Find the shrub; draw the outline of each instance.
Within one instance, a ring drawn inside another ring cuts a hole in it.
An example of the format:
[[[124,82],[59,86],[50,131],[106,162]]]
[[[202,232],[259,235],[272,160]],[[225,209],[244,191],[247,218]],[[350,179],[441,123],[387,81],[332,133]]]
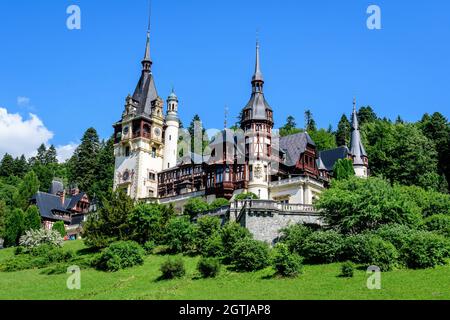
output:
[[[302,247],[305,240],[312,232],[310,228],[302,224],[295,224],[297,225],[292,225],[288,227],[281,230],[281,236],[279,241],[287,245],[290,251],[293,252],[300,253]]]
[[[343,248],[343,240],[342,235],[334,231],[319,231],[313,233],[305,239],[303,244],[300,249],[300,254],[304,257],[307,262],[315,264],[326,263],[330,263],[338,261],[340,257],[341,252]]]
[[[262,269],[266,267],[270,264],[269,253],[269,249],[267,244],[259,241],[247,238],[239,241],[236,245],[231,254],[231,261],[237,271],[254,271]]]
[[[349,237],[345,240],[343,254],[343,258],[350,260],[354,262],[369,265],[375,265],[384,271],[389,271],[399,263],[399,256],[398,252],[392,243],[384,240],[380,237],[373,234],[366,233]]]
[[[36,230],[41,228],[41,217],[39,211],[40,210],[34,205],[29,207],[26,211],[24,215],[24,229],[27,230]]]
[[[161,279],[170,279],[179,278],[183,277],[186,273],[184,263],[182,259],[178,257],[179,258],[172,259],[174,258],[169,258],[161,265],[160,270],[162,273]]]
[[[4,226],[4,246],[9,247],[16,246],[19,242],[19,240],[24,231],[24,212],[20,209],[15,209],[8,212],[5,219]]]
[[[59,222],[54,223],[52,229],[53,230],[57,231],[63,237],[65,237],[67,235],[64,222],[62,221],[57,221]]]
[[[98,257],[94,263],[96,268],[100,270],[111,271],[116,271],[127,268],[132,267],[136,265],[142,265],[144,262],[144,251],[141,246],[137,243],[132,241],[121,241],[112,244],[101,253]]]
[[[295,253],[291,253],[287,245],[282,243],[278,243],[275,247],[275,251],[273,261],[274,268],[276,271],[277,275],[284,277],[297,277],[302,271],[302,264],[303,260],[299,255]]]
[[[236,196],[235,195],[235,200],[257,200],[260,198],[255,194],[250,192],[248,193],[242,193]]]
[[[195,247],[195,228],[194,226],[187,217],[178,217],[170,220],[167,226],[165,238],[165,243],[169,248],[170,252],[175,253],[186,253],[194,251]]]
[[[212,210],[214,210],[222,207],[227,206],[229,205],[229,201],[227,199],[221,198],[217,198],[209,205],[209,209]]]
[[[152,241],[147,241],[143,246],[143,248],[147,255],[148,255],[152,254],[154,249],[155,249],[156,246],[154,242]]]
[[[449,215],[437,214],[439,215],[434,215],[427,218],[424,221],[425,226],[428,231],[433,231],[442,235],[446,237],[450,238],[450,215]]]
[[[224,247],[222,242],[222,238],[218,232],[207,239],[201,249],[201,254],[206,257],[223,257],[224,255]]]
[[[233,249],[235,248],[236,244],[242,240],[251,239],[252,237],[251,233],[245,228],[238,224],[234,222],[228,222],[221,230],[221,236],[222,240],[224,257],[226,262],[230,262]]]
[[[184,214],[189,215],[190,219],[194,218],[200,214],[209,210],[209,206],[208,203],[201,198],[193,198],[189,199],[184,207]]]
[[[341,273],[340,275],[341,277],[350,278],[354,276],[354,265],[352,262],[348,261],[346,262],[344,262],[341,266]]]
[[[22,236],[19,241],[20,245],[29,248],[34,248],[43,245],[49,245],[62,247],[64,241],[59,232],[54,230],[38,229],[40,230],[30,230],[25,232],[25,235]]]
[[[403,249],[406,263],[409,268],[417,269],[434,267],[438,265],[444,265],[450,253],[450,249],[449,240],[442,236],[430,232],[422,231],[414,234],[408,244]]]
[[[195,231],[196,245],[199,252],[203,253],[207,242],[210,238],[219,234],[221,223],[220,219],[216,217],[205,216],[198,219],[196,224]]]
[[[221,266],[219,260],[215,258],[201,258],[197,266],[197,269],[204,278],[213,278],[217,276],[219,274]]]
[[[383,226],[375,231],[374,234],[378,235],[384,240],[390,242],[395,246],[397,250],[401,250],[408,242],[416,231],[416,230],[410,228],[406,226],[397,224],[391,224]]]

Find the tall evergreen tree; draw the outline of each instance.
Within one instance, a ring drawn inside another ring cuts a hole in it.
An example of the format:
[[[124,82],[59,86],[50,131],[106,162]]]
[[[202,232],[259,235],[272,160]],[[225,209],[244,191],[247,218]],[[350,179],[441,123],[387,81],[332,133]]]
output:
[[[28,163],[24,155],[23,154],[20,158],[16,158],[14,161],[14,172],[15,176],[20,177],[18,178],[23,178],[28,171],[29,169]]]
[[[279,135],[282,137],[298,133],[303,131],[303,130],[296,127],[297,125],[294,117],[290,115],[286,120],[286,121],[285,125],[280,128],[279,131]]]
[[[313,132],[317,130],[317,128],[315,120],[314,121],[312,113],[310,110],[306,110],[305,113],[305,125],[307,132]]]
[[[189,126],[188,131],[191,137],[191,152],[198,153],[198,151],[204,152],[207,147],[208,147],[209,143],[208,144],[208,139],[205,128],[203,127],[201,119],[198,114],[195,114]],[[195,134],[195,127],[196,123],[198,125],[202,132],[202,137],[203,141],[201,143],[201,148],[200,145],[200,141],[196,141]]]
[[[348,146],[348,145],[350,141],[351,128],[351,124],[345,114],[343,114],[338,124],[336,135],[336,142],[337,146]]]
[[[57,156],[57,152],[54,146],[55,145],[51,145],[49,149],[47,151],[45,155],[45,160],[44,164],[48,165],[49,164],[56,164],[58,163]]]
[[[84,134],[82,138],[81,143],[77,148],[69,162],[69,179],[71,183],[77,184],[80,190],[90,192],[96,180],[97,158],[99,152],[100,146],[99,138],[97,132],[94,128],[89,128]]]
[[[5,227],[5,220],[7,215],[7,211],[8,209],[5,202],[2,200],[0,200],[0,238],[2,238],[4,237]]]
[[[37,192],[39,189],[39,181],[37,176],[33,171],[29,171],[25,176],[23,180],[18,187],[16,194],[14,196],[14,202],[16,207],[25,210],[28,208],[30,200]]]
[[[1,162],[0,165],[0,177],[10,177],[14,175],[14,171],[15,167],[14,162],[14,158],[10,155],[7,152],[3,157]]]
[[[101,148],[97,157],[97,161],[96,180],[94,183],[93,187],[90,191],[89,195],[91,198],[96,197],[98,200],[106,196],[112,192],[114,175],[115,160],[114,153],[114,137],[112,137],[105,142],[107,143],[103,143]]]
[[[331,149],[336,148],[336,139],[333,133],[329,133],[327,130],[323,129],[318,129],[320,130],[308,132],[310,136],[314,142],[318,151],[328,150]]]
[[[34,205],[29,207],[26,211],[24,215],[24,229],[25,231],[32,230],[37,230],[41,228],[41,217],[39,213],[39,209],[35,206]]]
[[[24,214],[22,210],[17,208],[9,212],[5,219],[4,234],[4,246],[9,247],[16,246],[18,243],[20,238],[24,232]]]
[[[425,114],[419,124],[420,128],[427,138],[434,142],[436,149],[438,153],[438,166],[439,174],[445,175],[447,181],[450,181],[450,124],[446,118],[440,113],[436,111],[432,116]]]

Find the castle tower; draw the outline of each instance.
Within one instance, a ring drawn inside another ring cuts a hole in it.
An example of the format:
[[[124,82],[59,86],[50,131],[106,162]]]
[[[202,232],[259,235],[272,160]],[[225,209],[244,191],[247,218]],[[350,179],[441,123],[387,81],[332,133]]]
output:
[[[273,111],[265,99],[263,91],[264,81],[260,66],[260,51],[259,42],[257,42],[256,49],[256,57],[255,72],[252,78],[252,92],[250,100],[244,109],[241,123],[241,127],[245,135],[245,153],[248,164],[248,191],[257,195],[262,199],[269,199],[269,194],[268,190],[270,173],[271,169],[270,165],[271,151],[271,138],[273,126]]]
[[[166,119],[165,140],[164,155],[163,166],[163,170],[169,169],[175,167],[177,164],[177,155],[178,147],[179,129],[180,125],[178,115],[178,99],[173,89],[167,100],[167,112]]]
[[[351,145],[350,153],[352,157],[353,161],[353,165],[355,172],[356,177],[368,178],[368,157],[364,147],[362,143],[359,128],[356,106],[356,98],[353,102],[352,127],[351,138],[351,142],[350,147]]]
[[[115,154],[115,166],[114,189],[122,188],[132,199],[144,199],[157,197],[157,173],[161,171],[163,166],[163,153],[164,149],[163,132],[164,119],[163,108],[163,101],[158,95],[151,69],[152,65],[152,60],[150,56],[150,33],[148,29],[144,58],[142,62],[142,70],[140,78],[133,95],[126,98],[125,110],[120,121],[114,124],[115,138],[114,150]]]

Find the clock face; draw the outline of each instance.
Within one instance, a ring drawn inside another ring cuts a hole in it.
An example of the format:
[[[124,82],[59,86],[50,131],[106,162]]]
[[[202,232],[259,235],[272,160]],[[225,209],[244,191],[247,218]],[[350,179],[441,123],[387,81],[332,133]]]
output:
[[[160,135],[161,137],[161,130],[159,128],[155,128],[154,132],[155,136],[159,137]]]
[[[128,181],[130,177],[130,174],[128,170],[126,170],[123,174],[123,179],[124,181]]]
[[[129,131],[129,127],[125,127],[123,130],[123,134],[126,135],[127,135]]]

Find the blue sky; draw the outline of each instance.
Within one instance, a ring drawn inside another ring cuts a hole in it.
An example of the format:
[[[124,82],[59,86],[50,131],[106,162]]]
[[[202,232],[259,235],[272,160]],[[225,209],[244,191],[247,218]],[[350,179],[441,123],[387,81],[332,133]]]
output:
[[[225,104],[229,109],[231,123],[248,100],[250,93],[250,81],[254,67],[255,33],[260,30],[262,68],[266,81],[265,94],[274,110],[276,125],[281,126],[289,114],[295,115],[299,125],[303,125],[303,111],[310,108],[319,127],[327,127],[330,123],[335,128],[340,116],[351,111],[353,96],[357,97],[358,105],[371,105],[379,115],[394,118],[400,114],[404,120],[417,121],[424,112],[438,111],[450,117],[450,2],[445,0],[423,1],[366,1],[234,0],[222,1],[200,0],[153,0],[151,42],[154,74],[160,96],[165,99],[174,85],[180,100],[180,114],[185,126],[197,112],[207,128],[222,128]],[[15,122],[39,127],[45,141],[60,146],[78,142],[84,130],[93,125],[104,139],[112,133],[112,124],[120,118],[127,94],[132,92],[139,78],[145,42],[147,19],[147,0],[119,1],[94,0],[65,1],[1,0],[0,6],[0,107],[7,110],[3,117],[15,117]],[[66,9],[71,3],[81,7],[82,30],[66,29]],[[369,30],[366,26],[367,8],[371,3],[381,7],[382,30]],[[31,147],[4,134],[0,139],[0,152],[18,152]],[[12,150],[11,144],[23,146]],[[30,119],[29,113],[35,114],[36,119]]]

